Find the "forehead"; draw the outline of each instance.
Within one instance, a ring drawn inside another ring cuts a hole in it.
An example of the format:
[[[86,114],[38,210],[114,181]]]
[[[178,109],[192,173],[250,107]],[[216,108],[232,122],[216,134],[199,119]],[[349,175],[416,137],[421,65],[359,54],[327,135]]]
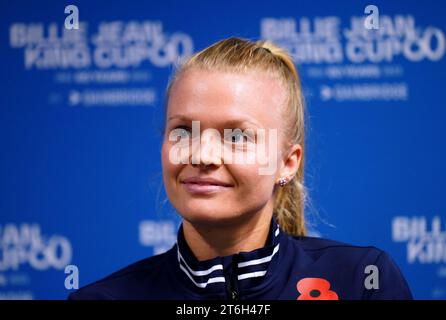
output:
[[[170,94],[167,112],[167,119],[180,117],[186,117],[192,120],[200,120],[206,125],[219,125],[227,121],[233,121],[241,119],[259,123],[263,128],[276,128],[280,127],[281,118],[280,114],[286,99],[286,92],[279,80],[273,76],[261,71],[250,71],[246,73],[238,73],[192,69],[182,73],[173,86]]]

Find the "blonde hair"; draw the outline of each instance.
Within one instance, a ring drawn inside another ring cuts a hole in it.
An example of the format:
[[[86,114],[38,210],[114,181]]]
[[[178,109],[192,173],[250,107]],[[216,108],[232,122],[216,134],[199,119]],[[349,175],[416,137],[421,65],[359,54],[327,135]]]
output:
[[[195,54],[180,66],[168,86],[166,97],[166,107],[173,83],[182,73],[191,68],[196,68],[204,70],[210,70],[229,71],[237,73],[241,73],[253,70],[259,70],[268,72],[273,75],[277,76],[287,89],[288,95],[283,117],[285,121],[285,137],[289,137],[288,146],[299,143],[302,147],[301,162],[296,175],[283,188],[275,186],[274,195],[275,196],[273,213],[282,230],[291,236],[302,236],[306,234],[304,208],[306,193],[303,185],[304,149],[304,104],[299,75],[289,54],[283,49],[268,41],[252,41],[235,37],[231,37],[220,41]]]

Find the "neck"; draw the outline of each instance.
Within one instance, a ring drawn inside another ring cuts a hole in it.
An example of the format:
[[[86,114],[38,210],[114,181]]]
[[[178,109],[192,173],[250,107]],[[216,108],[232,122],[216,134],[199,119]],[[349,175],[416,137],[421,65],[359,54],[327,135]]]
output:
[[[204,225],[194,224],[186,220],[183,221],[183,230],[185,239],[192,252],[199,261],[202,261],[214,258],[218,256],[226,256],[236,254],[243,251],[248,252],[265,246],[269,234],[272,215],[272,209],[264,208],[259,212],[232,224],[224,225]]]

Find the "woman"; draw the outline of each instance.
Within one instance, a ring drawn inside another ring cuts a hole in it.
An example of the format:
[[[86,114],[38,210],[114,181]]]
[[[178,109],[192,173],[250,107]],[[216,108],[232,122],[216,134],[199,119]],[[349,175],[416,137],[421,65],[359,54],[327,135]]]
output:
[[[162,149],[163,178],[167,194],[172,204],[184,220],[179,228],[177,243],[168,251],[133,264],[72,294],[71,299],[350,299],[412,299],[411,294],[407,284],[399,270],[386,253],[374,247],[358,247],[323,239],[305,236],[303,171],[304,155],[304,107],[299,77],[291,58],[285,51],[271,43],[263,41],[254,42],[237,38],[230,38],[216,43],[193,56],[179,68],[167,89],[165,134]]]

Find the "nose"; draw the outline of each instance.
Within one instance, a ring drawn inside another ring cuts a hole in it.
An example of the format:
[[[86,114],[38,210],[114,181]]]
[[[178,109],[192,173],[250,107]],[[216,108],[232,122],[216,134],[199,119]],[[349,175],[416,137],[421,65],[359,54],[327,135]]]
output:
[[[222,163],[222,158],[221,139],[220,135],[218,131],[214,129],[206,129],[201,133],[201,137],[198,144],[197,141],[193,141],[192,147],[191,164],[194,166],[212,166],[210,165],[220,166]],[[194,147],[194,143],[196,144]]]

